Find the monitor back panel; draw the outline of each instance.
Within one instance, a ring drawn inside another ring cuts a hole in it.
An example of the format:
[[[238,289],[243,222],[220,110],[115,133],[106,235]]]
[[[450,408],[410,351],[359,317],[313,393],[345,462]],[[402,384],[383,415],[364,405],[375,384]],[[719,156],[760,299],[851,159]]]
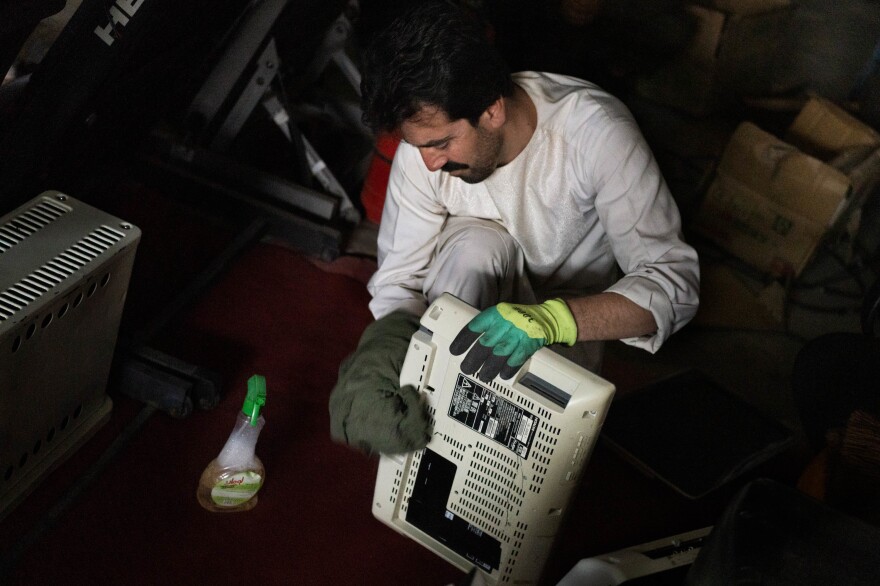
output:
[[[447,293],[432,304],[421,319],[421,329],[413,336],[401,373],[401,385],[413,384],[425,398],[433,421],[433,436],[426,449],[407,454],[381,456],[373,500],[373,514],[382,522],[423,545],[464,571],[480,568],[488,584],[536,584],[598,436],[615,390],[612,384],[546,348],[539,350],[512,379],[484,383],[459,371],[463,356],[452,356],[447,349],[457,333],[477,314],[475,309]]]

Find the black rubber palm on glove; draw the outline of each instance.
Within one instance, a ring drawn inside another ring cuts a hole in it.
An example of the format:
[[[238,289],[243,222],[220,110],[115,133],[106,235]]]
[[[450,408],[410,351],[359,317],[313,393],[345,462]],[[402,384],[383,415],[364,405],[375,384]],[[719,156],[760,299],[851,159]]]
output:
[[[564,343],[570,346],[577,341],[577,326],[574,318],[566,303],[560,299],[553,299],[538,305],[500,303],[481,312],[462,329],[450,345],[450,352],[457,356],[468,352],[461,365],[462,371],[470,376],[479,370],[478,379],[488,383],[498,375],[505,379],[510,379],[534,353],[543,346],[555,343]]]
[[[354,353],[347,357],[340,366],[338,381],[330,396],[331,435],[334,440],[348,444],[369,453],[403,453],[423,448],[430,440],[430,421],[426,407],[415,388],[409,385],[399,387],[400,372],[412,335],[419,328],[419,317],[405,312],[394,312],[370,324],[365,330]]]

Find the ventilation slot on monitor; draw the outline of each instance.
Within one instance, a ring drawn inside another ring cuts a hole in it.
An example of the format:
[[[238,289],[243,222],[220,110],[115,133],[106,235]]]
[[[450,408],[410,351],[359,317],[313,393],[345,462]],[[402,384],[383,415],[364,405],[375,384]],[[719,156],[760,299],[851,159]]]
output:
[[[105,226],[101,226],[69,248],[15,284],[0,293],[0,321],[11,319],[17,312],[22,311],[45,294],[60,286],[68,278],[84,268],[124,238],[125,234]]]
[[[478,443],[474,451],[466,476],[465,487],[457,502],[452,504],[453,511],[488,533],[497,534],[499,528],[508,525],[512,518],[517,517],[523,502],[524,492],[519,482],[521,461],[482,443]]]
[[[414,456],[412,462],[412,466],[410,474],[408,475],[403,499],[401,505],[401,513],[405,515],[408,508],[409,500],[412,495],[413,489],[421,460],[425,450],[419,450]]]
[[[446,434],[443,434],[443,438],[450,446],[450,456],[459,461],[464,461],[464,456],[467,450],[467,446],[461,442]]]
[[[12,462],[0,462],[0,470],[3,470],[2,483],[10,483],[17,480],[19,474],[25,474],[35,466],[39,464],[38,458],[42,456],[41,452],[51,451],[54,445],[64,439],[75,423],[83,413],[83,406],[80,402],[68,413],[61,414],[57,422],[48,428],[43,436],[34,439],[32,446],[28,445],[26,450],[21,451]]]
[[[418,382],[417,389],[420,390],[422,389],[425,373],[427,367],[429,356],[424,353],[421,367],[421,371]]]
[[[69,208],[48,199],[42,199],[39,203],[0,226],[0,253],[5,253],[14,246],[32,235],[69,211]]]
[[[490,388],[510,400],[513,401],[515,400],[515,395],[508,387],[501,385],[494,379],[489,383]]]
[[[402,470],[397,470],[391,491],[389,500],[392,504],[396,502],[400,487],[401,481],[403,474]]]
[[[519,553],[523,545],[526,535],[527,524],[521,522],[517,522],[516,526],[512,533],[513,538],[513,542],[511,546],[511,554],[509,557],[509,562],[503,570],[501,578],[501,583],[509,583],[514,570]]]
[[[527,411],[534,412],[536,407],[534,402],[528,398],[523,395],[517,395],[516,397],[517,403],[524,407]]]
[[[536,434],[535,442],[533,446],[531,467],[532,473],[530,480],[529,491],[536,493],[540,493],[545,477],[547,471],[547,467],[550,463],[561,433],[560,429],[549,424],[543,419],[540,428]]]

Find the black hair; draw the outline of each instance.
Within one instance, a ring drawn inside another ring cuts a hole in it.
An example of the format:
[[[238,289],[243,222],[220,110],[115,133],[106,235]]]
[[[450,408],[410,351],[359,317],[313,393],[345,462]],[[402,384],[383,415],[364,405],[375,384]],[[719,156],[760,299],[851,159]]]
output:
[[[372,39],[363,54],[362,103],[364,122],[375,131],[393,131],[426,106],[435,106],[446,113],[450,120],[466,119],[475,127],[483,112],[500,97],[512,95],[513,85],[507,64],[488,39],[485,24],[472,13],[447,1],[423,1],[415,4],[395,19]]]

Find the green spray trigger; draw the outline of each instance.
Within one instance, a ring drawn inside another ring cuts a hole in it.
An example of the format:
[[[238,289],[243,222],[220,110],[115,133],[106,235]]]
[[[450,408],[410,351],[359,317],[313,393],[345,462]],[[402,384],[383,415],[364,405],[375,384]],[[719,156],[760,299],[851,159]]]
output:
[[[248,391],[243,405],[242,412],[249,417],[251,426],[256,426],[260,413],[260,409],[266,404],[266,381],[264,376],[255,374],[248,380]]]

